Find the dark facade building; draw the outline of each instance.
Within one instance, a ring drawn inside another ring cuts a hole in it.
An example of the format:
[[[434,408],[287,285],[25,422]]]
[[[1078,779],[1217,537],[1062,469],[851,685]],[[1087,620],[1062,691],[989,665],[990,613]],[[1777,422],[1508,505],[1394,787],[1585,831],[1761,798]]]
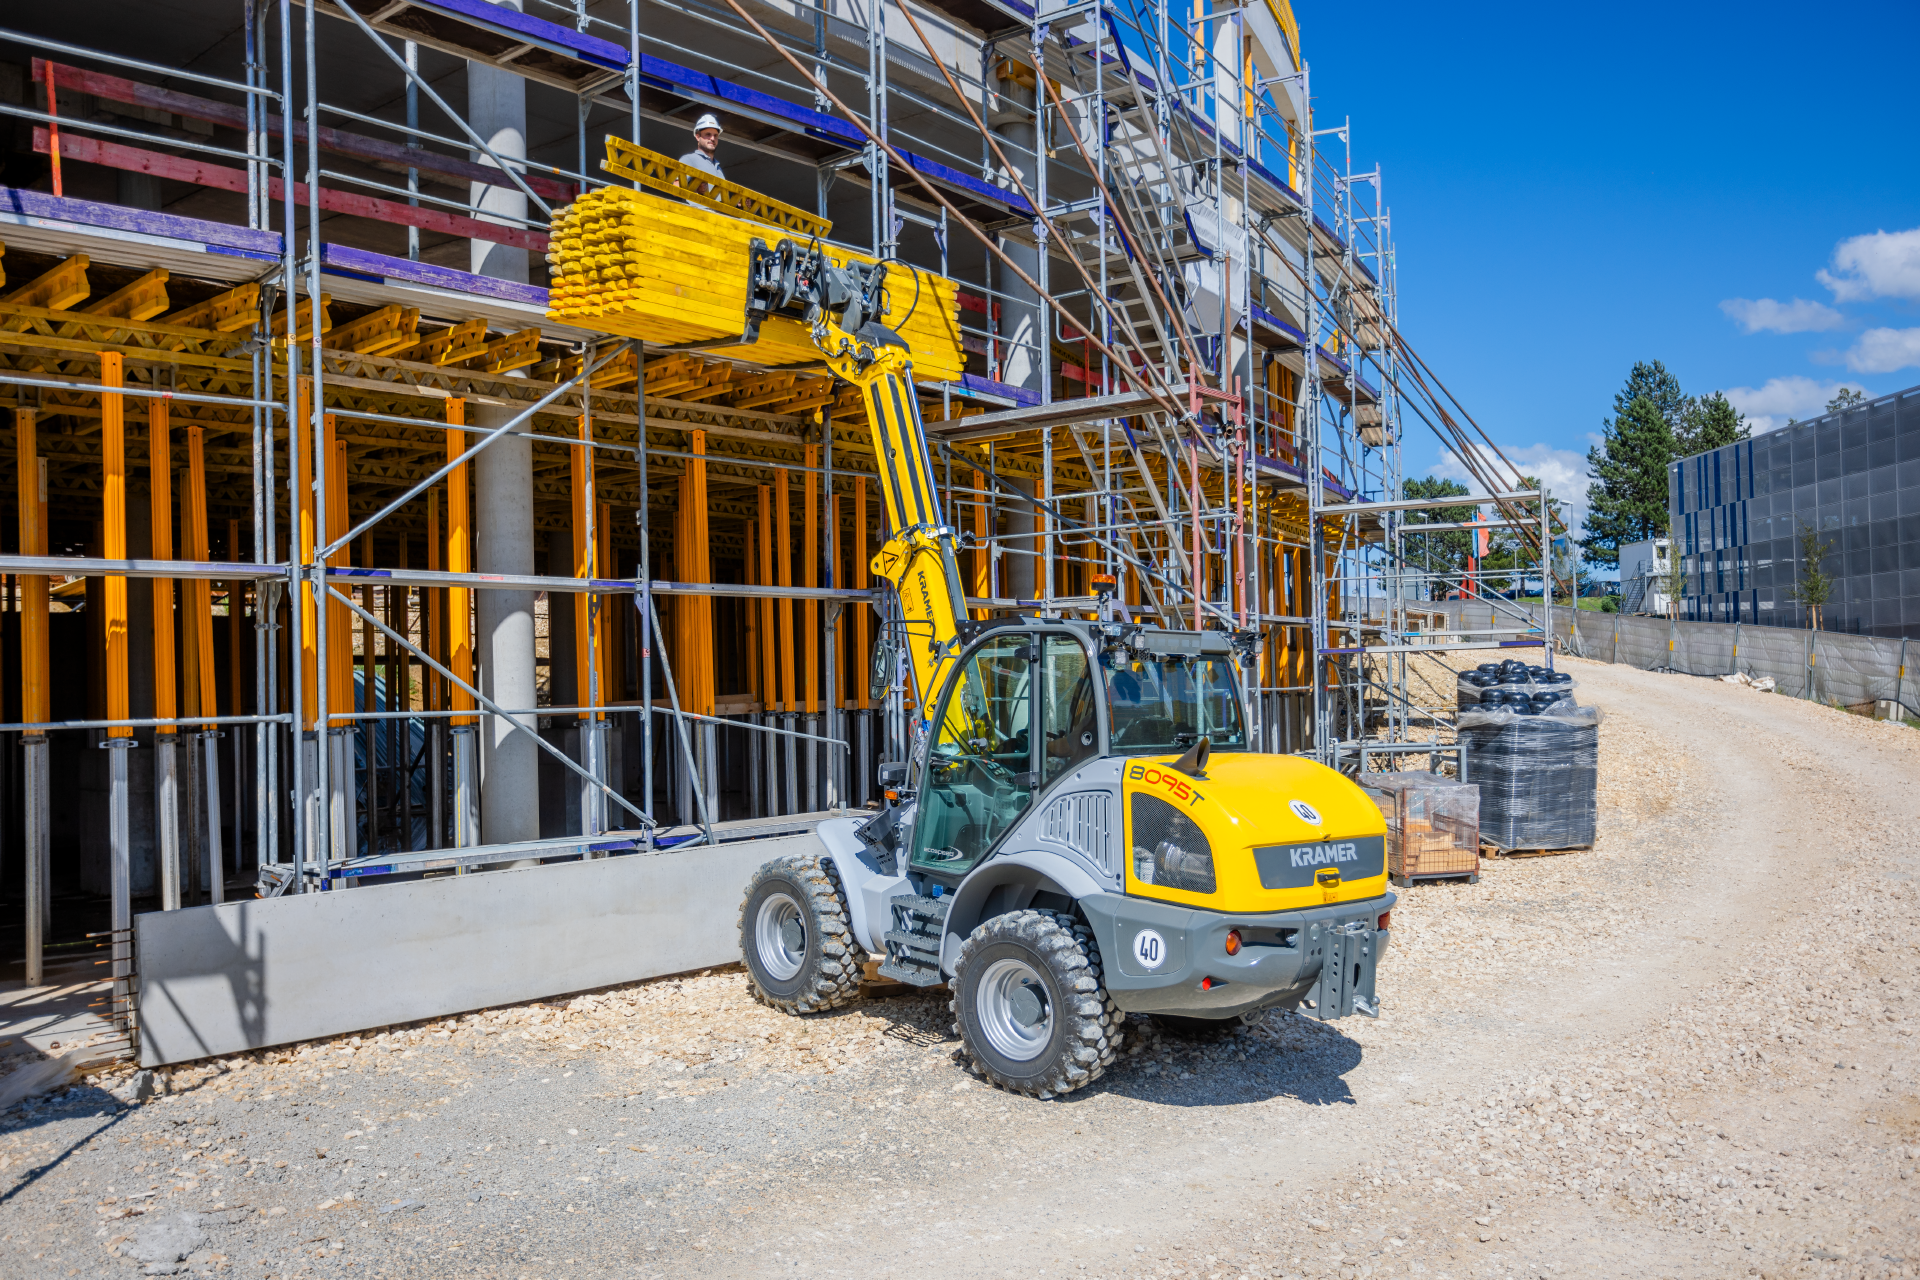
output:
[[[1829,547],[1822,568],[1835,582],[1821,621],[1824,629],[1861,634],[1920,638],[1920,390],[1919,386],[1682,460],[1669,468],[1669,505],[1673,535],[1683,557],[1688,580],[1680,614],[1688,619],[1804,627],[1808,618],[1791,591],[1801,571],[1800,528],[1817,528]]]

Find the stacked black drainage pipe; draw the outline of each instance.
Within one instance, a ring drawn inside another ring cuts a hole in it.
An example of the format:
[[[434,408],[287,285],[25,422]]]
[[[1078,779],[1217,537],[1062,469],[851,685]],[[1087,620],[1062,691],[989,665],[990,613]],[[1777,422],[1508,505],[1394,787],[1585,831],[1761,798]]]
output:
[[[1595,836],[1599,709],[1579,706],[1572,695],[1572,677],[1510,660],[1461,675],[1459,737],[1466,748],[1466,779],[1480,788],[1480,834],[1483,841],[1502,849],[1559,849],[1592,845]]]

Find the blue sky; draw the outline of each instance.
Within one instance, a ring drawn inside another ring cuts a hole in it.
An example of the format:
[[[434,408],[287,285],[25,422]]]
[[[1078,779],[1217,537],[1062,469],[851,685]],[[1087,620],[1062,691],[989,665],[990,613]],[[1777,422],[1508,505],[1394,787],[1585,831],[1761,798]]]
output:
[[[1862,3],[1834,9],[1756,3],[1646,6],[1340,4],[1295,0],[1320,129],[1352,116],[1355,170],[1381,165],[1399,253],[1401,329],[1495,439],[1567,497],[1585,496],[1584,457],[1634,360],[1663,359],[1689,394],[1725,390],[1761,429],[1817,414],[1838,383],[1880,394],[1920,383],[1920,113],[1913,96],[1912,52],[1920,46],[1920,4]],[[1409,476],[1452,470],[1431,431],[1417,422],[1407,429],[1403,463]]]

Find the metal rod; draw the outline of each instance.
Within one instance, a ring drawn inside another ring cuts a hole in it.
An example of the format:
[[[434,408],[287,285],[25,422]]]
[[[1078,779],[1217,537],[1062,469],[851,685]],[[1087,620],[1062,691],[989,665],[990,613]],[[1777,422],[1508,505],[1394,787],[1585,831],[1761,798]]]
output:
[[[503,709],[405,637],[394,631],[334,587],[326,586],[326,592],[426,663],[461,690],[469,694],[487,712],[501,717],[533,739],[539,747],[562,762],[569,770],[592,781],[621,805],[650,825],[652,820],[611,788],[593,778],[562,751],[540,735],[535,725],[531,727],[514,714]]]

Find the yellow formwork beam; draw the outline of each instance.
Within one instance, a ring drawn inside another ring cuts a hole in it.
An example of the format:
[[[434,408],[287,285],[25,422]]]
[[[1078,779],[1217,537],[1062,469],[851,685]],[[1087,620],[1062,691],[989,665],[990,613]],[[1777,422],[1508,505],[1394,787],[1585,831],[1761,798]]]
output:
[[[21,631],[21,716],[27,723],[47,723],[50,709],[49,662],[49,579],[42,575],[23,575],[21,579],[22,608]],[[47,529],[44,461],[37,456],[36,412],[28,408],[14,411],[16,445],[19,546],[23,555],[47,555]]]
[[[148,400],[151,537],[151,557],[157,560],[174,559],[169,404],[162,399]],[[175,605],[176,579],[156,578],[151,581],[152,605],[152,656],[154,676],[154,717],[169,720],[177,715],[176,685],[178,674],[175,651]],[[159,734],[174,734],[174,726],[158,726]]]
[[[170,275],[166,269],[154,269],[107,297],[85,308],[84,313],[91,316],[136,321],[144,321],[165,312],[169,305],[166,285]]]
[[[602,169],[674,197],[702,203],[807,237],[824,237],[832,230],[830,221],[683,163],[668,156],[638,146],[627,140],[609,134],[605,140],[606,157],[601,164]]]
[[[109,391],[100,394],[103,448],[102,545],[104,559],[127,559],[124,396]],[[130,719],[128,579],[110,575],[103,580],[103,627],[105,646],[106,718],[110,720]],[[101,353],[101,385],[114,388],[124,385],[124,357],[118,352]],[[108,729],[108,737],[132,737],[131,728],[117,727]]]
[[[791,229],[618,187],[588,193],[552,215],[550,317],[565,323],[662,344],[722,340],[744,336],[750,249],[755,241],[771,246],[794,236]],[[957,377],[964,365],[957,311],[957,285],[947,278],[890,261],[887,265],[886,308],[877,320],[899,331],[913,352],[918,378],[942,382]],[[774,316],[762,325],[755,344],[720,348],[728,355],[770,366],[817,363],[819,354],[804,323]],[[842,263],[871,263],[876,259],[851,249],[829,245],[827,256]]]
[[[160,323],[181,327],[217,332],[230,332],[252,326],[256,322],[261,288],[258,283],[247,283],[163,317]]]
[[[90,296],[90,287],[87,276],[89,259],[86,255],[76,254],[55,265],[30,282],[0,298],[0,302],[12,305],[36,307],[54,310],[65,310]]]
[[[356,320],[328,331],[325,346],[337,350],[345,350],[364,355],[384,355],[417,343],[417,329],[420,313],[419,308],[390,304]]]

